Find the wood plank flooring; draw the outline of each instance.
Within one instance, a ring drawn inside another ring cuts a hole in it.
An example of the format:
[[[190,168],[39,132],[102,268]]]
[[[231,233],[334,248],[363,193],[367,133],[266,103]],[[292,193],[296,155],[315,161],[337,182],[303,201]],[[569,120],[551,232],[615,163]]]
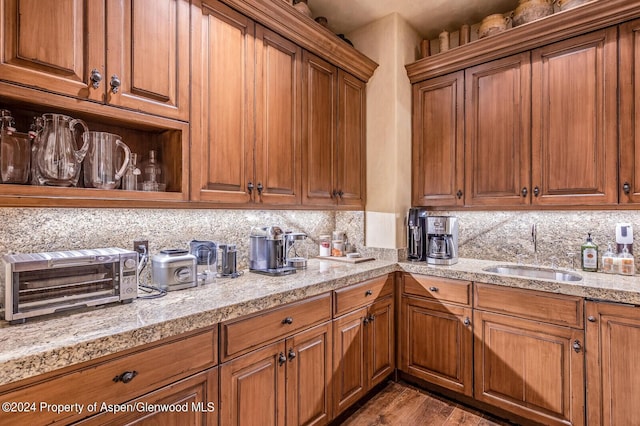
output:
[[[368,401],[341,424],[348,426],[380,426],[384,425],[403,426],[415,426],[419,425],[432,426],[511,426],[509,422],[493,418],[488,415],[427,392],[405,383],[390,382],[383,390]]]

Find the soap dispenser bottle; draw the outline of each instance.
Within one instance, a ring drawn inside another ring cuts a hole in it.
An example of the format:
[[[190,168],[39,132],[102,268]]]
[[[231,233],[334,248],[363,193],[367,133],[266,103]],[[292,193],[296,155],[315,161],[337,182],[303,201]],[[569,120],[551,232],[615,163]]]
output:
[[[583,270],[589,272],[597,272],[598,268],[598,247],[592,240],[591,234],[589,232],[585,243],[581,247],[581,261]]]

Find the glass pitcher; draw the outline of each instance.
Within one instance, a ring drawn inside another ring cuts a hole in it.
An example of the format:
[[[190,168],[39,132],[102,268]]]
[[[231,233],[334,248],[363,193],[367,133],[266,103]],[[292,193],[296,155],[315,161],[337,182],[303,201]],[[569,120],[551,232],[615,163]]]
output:
[[[76,141],[78,135],[75,126],[80,125],[84,132],[88,131],[87,125],[82,120],[59,114],[48,113],[42,115],[42,128],[38,131],[36,143],[37,149],[35,157],[34,173],[37,185],[64,186],[77,186],[82,162],[87,152],[89,146],[88,139],[84,140],[82,147],[78,151]]]
[[[28,134],[16,132],[11,114],[8,110],[0,110],[0,180],[2,183],[23,184],[28,182],[30,172],[31,138]]]
[[[91,187],[103,189],[114,189],[118,187],[121,179],[125,172],[129,164],[131,153],[129,148],[121,139],[120,135],[97,131],[88,131],[83,134],[83,138],[85,142],[89,147],[84,162],[84,183],[86,187]],[[124,154],[124,156],[120,153],[118,147]]]

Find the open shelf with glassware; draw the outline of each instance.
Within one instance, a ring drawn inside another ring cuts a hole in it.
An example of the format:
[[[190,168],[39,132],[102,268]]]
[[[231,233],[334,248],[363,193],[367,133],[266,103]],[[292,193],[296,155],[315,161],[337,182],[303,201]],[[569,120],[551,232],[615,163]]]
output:
[[[40,164],[44,161],[55,162],[50,156],[70,148],[69,141],[75,137],[66,125],[73,123],[63,117],[61,123],[63,130],[49,126],[44,130],[42,117],[65,115],[83,121],[90,132],[105,132],[120,136],[120,140],[137,156],[138,179],[138,190],[123,190],[122,178],[117,179],[117,185],[114,189],[95,188],[85,179],[92,174],[86,175],[89,161],[87,156],[77,161],[83,155],[75,156],[75,163],[67,167],[81,167],[77,185],[63,183],[42,185],[32,172],[25,184],[0,183],[0,201],[3,205],[38,206],[50,205],[61,206],[121,206],[152,205],[156,202],[180,202],[188,200],[188,186],[187,175],[189,130],[188,123],[149,115],[134,111],[124,111],[94,103],[77,101],[46,93],[39,92],[36,98],[40,103],[9,96],[0,96],[0,109],[10,111],[16,131],[23,133],[35,128],[35,122],[39,121],[36,136],[31,142],[36,145],[45,138],[45,132],[65,132],[66,138],[61,138],[68,145],[62,148],[52,147],[45,151],[36,149],[30,160],[35,164]],[[147,190],[143,190],[144,163],[148,161],[152,150],[155,154],[163,172],[156,176],[161,186],[145,185]],[[123,150],[114,150],[100,157],[104,163],[114,163],[113,169],[119,170],[124,162]],[[73,122],[76,130],[74,150],[80,151],[85,140],[91,140],[88,134],[83,138],[83,125]],[[107,188],[114,186],[102,185]],[[164,191],[158,191],[164,186]]]

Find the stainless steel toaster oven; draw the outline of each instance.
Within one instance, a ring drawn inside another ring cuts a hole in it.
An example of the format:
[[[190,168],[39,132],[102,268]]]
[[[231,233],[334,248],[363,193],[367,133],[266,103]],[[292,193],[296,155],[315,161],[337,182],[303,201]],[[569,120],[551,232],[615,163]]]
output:
[[[114,302],[130,302],[137,297],[138,281],[138,252],[117,248],[92,249],[24,254],[7,254],[2,257],[3,263],[0,273],[0,278],[3,284],[0,288],[0,308],[4,308],[4,319],[13,324],[23,322],[29,318],[69,310],[101,305]]]

